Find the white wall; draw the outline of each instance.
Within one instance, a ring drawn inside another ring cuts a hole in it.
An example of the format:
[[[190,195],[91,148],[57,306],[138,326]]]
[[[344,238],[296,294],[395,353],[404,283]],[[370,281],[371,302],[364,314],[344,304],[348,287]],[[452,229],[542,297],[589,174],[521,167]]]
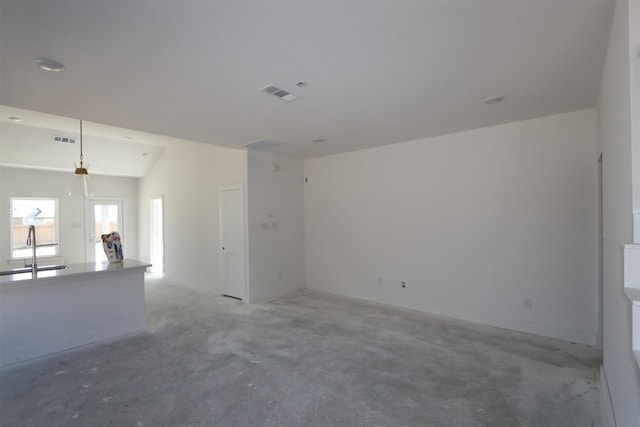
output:
[[[632,112],[630,94],[640,89],[637,78],[631,87],[630,58],[638,58],[630,50],[630,24],[637,36],[640,17],[637,6],[632,6],[634,15],[630,15],[629,2],[618,2],[614,16],[601,84],[598,108],[598,133],[599,148],[603,155],[603,224],[606,234],[603,243],[603,350],[604,366],[611,394],[617,426],[640,426],[638,370],[631,352],[631,321],[630,304],[623,292],[623,267],[622,244],[632,242],[632,211],[633,207],[632,182],[638,183],[638,179],[632,180],[632,152],[631,135],[632,121],[639,120],[638,110]],[[634,173],[640,171],[640,164],[634,161]]]
[[[629,2],[629,34],[630,78],[630,90],[629,90],[631,106],[631,122],[633,162],[633,206],[635,210],[640,210],[640,0]]]
[[[636,0],[629,3],[629,56],[631,59],[629,64],[630,74],[630,88],[629,92],[631,103],[631,133],[633,160],[633,208],[640,211],[640,1]]]
[[[249,301],[253,302],[281,295],[304,286],[304,198],[303,161],[250,150],[248,154],[248,202],[249,262],[250,274]]]
[[[9,266],[10,252],[9,245],[3,242],[10,242],[10,197],[52,197],[58,199],[60,257],[56,259],[43,258],[40,264],[61,263],[85,263],[85,244],[88,239],[88,232],[85,228],[85,200],[81,197],[67,197],[73,171],[70,169],[68,173],[4,167],[0,167],[0,243],[0,269],[15,268],[16,264]],[[138,257],[137,179],[96,175],[89,169],[92,188],[96,197],[124,198],[124,227],[122,234],[125,257],[134,259]]]
[[[152,196],[164,195],[165,274],[170,277],[182,281],[186,284],[202,290],[220,293],[221,289],[219,281],[219,213],[218,190],[221,185],[241,183],[246,184],[246,151],[219,147],[201,143],[181,141],[166,148],[148,175],[140,180],[139,189],[140,260],[149,261],[149,245],[150,200]]]
[[[305,227],[306,287],[514,329],[592,344],[596,343],[598,330],[596,115],[593,109],[305,161]],[[524,298],[532,298],[532,309],[523,308]]]

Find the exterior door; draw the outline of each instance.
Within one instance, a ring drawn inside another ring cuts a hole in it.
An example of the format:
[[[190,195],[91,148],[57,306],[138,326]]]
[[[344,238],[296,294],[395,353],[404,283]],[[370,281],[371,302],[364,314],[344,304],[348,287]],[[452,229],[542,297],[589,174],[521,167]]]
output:
[[[90,199],[89,204],[87,224],[88,224],[88,233],[87,258],[88,262],[94,262],[98,263],[108,261],[104,252],[101,237],[102,234],[107,234],[113,231],[118,231],[123,241],[123,249],[126,254],[126,236],[123,225],[123,201],[119,199],[108,200],[104,199]]]
[[[243,185],[238,185],[221,186],[219,193],[220,206],[221,262],[221,278],[223,294],[240,299],[246,298],[245,279],[245,247],[244,224],[244,194]]]

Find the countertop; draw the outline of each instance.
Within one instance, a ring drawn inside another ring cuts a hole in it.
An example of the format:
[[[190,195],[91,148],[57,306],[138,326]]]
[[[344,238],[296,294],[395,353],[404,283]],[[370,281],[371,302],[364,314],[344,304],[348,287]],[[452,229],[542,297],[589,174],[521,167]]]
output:
[[[3,276],[0,276],[0,285],[4,285],[19,282],[24,283],[40,281],[44,279],[59,278],[70,278],[84,275],[101,274],[109,274],[107,273],[135,269],[144,269],[152,264],[132,259],[125,259],[121,262],[117,263],[90,263],[66,264],[68,268],[59,270],[39,271],[34,279],[31,272],[25,273],[21,273]]]

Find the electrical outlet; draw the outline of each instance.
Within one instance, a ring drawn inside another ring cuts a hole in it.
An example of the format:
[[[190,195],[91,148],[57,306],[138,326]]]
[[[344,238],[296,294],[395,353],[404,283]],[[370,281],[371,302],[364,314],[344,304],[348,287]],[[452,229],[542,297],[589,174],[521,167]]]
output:
[[[530,298],[525,298],[523,302],[523,307],[529,309],[533,308],[532,307],[532,299]]]
[[[404,288],[406,288],[406,282],[402,281],[401,283],[401,287]]]

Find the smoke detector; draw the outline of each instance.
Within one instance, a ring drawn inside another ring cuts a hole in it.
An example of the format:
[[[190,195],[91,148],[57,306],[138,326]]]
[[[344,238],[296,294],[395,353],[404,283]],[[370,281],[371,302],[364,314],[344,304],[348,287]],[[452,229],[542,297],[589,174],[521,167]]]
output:
[[[273,84],[270,84],[258,90],[264,92],[280,99],[287,102],[292,102],[300,97]]]

